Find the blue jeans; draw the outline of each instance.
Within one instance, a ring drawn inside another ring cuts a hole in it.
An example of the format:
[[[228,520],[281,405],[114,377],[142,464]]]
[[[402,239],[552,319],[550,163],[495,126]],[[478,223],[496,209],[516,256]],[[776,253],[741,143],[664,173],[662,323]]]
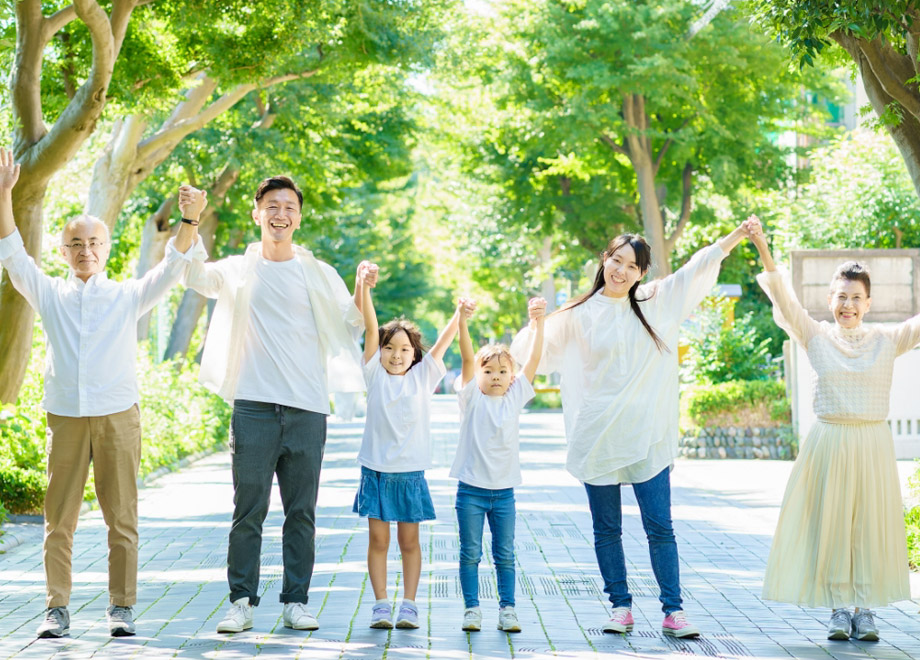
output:
[[[642,523],[648,539],[651,564],[659,587],[663,613],[667,615],[683,608],[680,590],[678,553],[671,518],[669,467],[646,482],[632,484],[640,510]],[[596,486],[585,484],[592,517],[597,560],[604,582],[604,590],[614,607],[631,607],[632,597],[628,590],[625,560],[622,542],[622,521],[620,485]]]
[[[459,576],[466,608],[479,606],[478,568],[482,555],[482,540],[485,520],[487,517],[492,537],[492,550],[498,588],[500,607],[514,606],[515,567],[514,562],[515,503],[513,488],[493,490],[480,488],[459,482],[455,505],[460,535],[460,561]]]
[[[246,596],[253,607],[260,602],[259,587],[262,526],[269,509],[273,476],[277,476],[284,514],[282,533],[283,574],[280,601],[284,603],[307,603],[315,556],[315,514],[326,433],[326,415],[277,404],[236,400],[232,412],[230,441],[234,495],[234,509],[228,549],[228,578],[231,602]]]

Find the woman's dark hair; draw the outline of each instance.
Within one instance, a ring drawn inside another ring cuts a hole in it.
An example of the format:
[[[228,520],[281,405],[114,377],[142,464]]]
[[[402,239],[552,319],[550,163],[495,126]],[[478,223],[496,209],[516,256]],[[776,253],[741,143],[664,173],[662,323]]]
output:
[[[405,332],[414,351],[413,361],[409,368],[421,361],[427,348],[424,344],[421,332],[416,324],[402,317],[390,321],[378,328],[379,340],[379,345],[381,348],[391,341],[396,334],[401,331]]]
[[[842,279],[862,282],[865,287],[867,297],[871,296],[870,273],[868,267],[856,261],[849,261],[840,265],[836,270],[831,281],[831,287],[838,280]]]
[[[633,234],[623,234],[611,240],[600,257],[600,264],[591,289],[586,293],[576,298],[568,305],[559,311],[569,310],[584,303],[605,286],[604,267],[604,261],[626,245],[633,247],[636,258],[636,263],[643,275],[648,271],[651,265],[651,249],[647,242],[641,236]],[[670,351],[661,338],[647,321],[638,303],[648,300],[650,298],[638,299],[636,294],[641,278],[627,291],[631,308],[655,343],[659,351]]]

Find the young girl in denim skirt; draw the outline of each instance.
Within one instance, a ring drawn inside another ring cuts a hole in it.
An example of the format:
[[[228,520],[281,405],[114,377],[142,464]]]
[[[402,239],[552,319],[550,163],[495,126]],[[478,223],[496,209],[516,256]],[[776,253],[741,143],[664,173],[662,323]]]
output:
[[[461,388],[458,392],[462,418],[457,453],[449,476],[459,479],[456,508],[460,538],[460,580],[465,608],[462,629],[468,631],[480,631],[482,618],[479,602],[478,566],[482,555],[482,538],[485,519],[489,520],[500,605],[498,629],[508,632],[519,632],[521,628],[515,611],[514,586],[515,582],[514,553],[515,505],[513,488],[521,483],[518,430],[520,411],[534,395],[532,385],[542,349],[542,332],[546,301],[535,297],[527,307],[536,330],[529,357],[521,372],[515,376],[513,369],[514,363],[508,348],[502,345],[486,345],[475,356],[465,317],[460,318],[460,347],[462,359]]]
[[[429,433],[430,397],[446,372],[442,358],[457,332],[459,319],[464,309],[462,301],[430,352],[425,355],[421,335],[416,325],[404,319],[396,319],[379,328],[370,293],[372,286],[368,282],[371,263],[361,262],[357,277],[366,329],[364,357],[367,388],[367,414],[361,448],[357,459],[361,467],[361,478],[353,509],[359,515],[369,517],[368,571],[376,600],[372,612],[371,627],[389,629],[394,626],[391,606],[387,596],[387,556],[390,539],[390,522],[396,522],[403,567],[403,600],[395,621],[396,628],[418,628],[418,611],[415,600],[421,569],[421,551],[419,541],[419,522],[436,518],[424,471],[431,466]]]

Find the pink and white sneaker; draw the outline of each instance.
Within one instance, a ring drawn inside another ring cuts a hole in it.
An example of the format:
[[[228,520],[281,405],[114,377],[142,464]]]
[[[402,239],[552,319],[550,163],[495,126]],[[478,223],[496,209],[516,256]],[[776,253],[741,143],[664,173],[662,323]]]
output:
[[[617,607],[612,609],[612,615],[608,622],[604,623],[603,630],[606,633],[627,633],[632,631],[634,624],[634,620],[629,607]]]
[[[685,612],[681,610],[677,610],[666,616],[663,621],[662,626],[662,632],[666,635],[672,636],[678,638],[689,638],[698,637],[700,634],[699,630],[688,621]]]

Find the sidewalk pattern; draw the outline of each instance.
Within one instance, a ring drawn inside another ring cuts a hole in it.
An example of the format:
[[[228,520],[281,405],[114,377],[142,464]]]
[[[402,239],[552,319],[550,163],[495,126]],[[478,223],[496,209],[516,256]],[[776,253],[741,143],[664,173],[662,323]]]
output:
[[[470,634],[460,631],[463,607],[458,576],[458,537],[453,505],[456,482],[446,477],[456,443],[458,416],[453,398],[437,397],[432,425],[436,468],[427,473],[439,520],[421,526],[423,573],[419,590],[420,630],[369,630],[373,594],[366,572],[367,524],[350,511],[359,473],[355,461],[363,423],[330,423],[317,516],[317,560],[309,603],[322,628],[312,634],[283,628],[280,602],[282,516],[277,489],[263,531],[261,605],[256,609],[254,630],[235,635],[219,635],[214,629],[228,606],[225,565],[232,498],[228,453],[212,455],[179,472],[165,476],[141,491],[139,603],[136,608],[137,637],[109,638],[104,613],[107,603],[106,530],[98,511],[83,516],[75,536],[71,636],[58,640],[36,640],[33,635],[45,607],[40,526],[16,530],[23,543],[0,557],[0,658],[388,658],[590,658],[618,656],[638,658],[878,658],[888,660],[920,658],[920,600],[878,610],[882,643],[832,642],[825,639],[827,612],[762,601],[759,596],[765,561],[789,464],[765,461],[680,461],[672,474],[675,525],[681,557],[681,580],[687,613],[704,634],[697,640],[678,641],[660,634],[662,616],[647,546],[631,489],[624,489],[624,539],[636,626],[632,635],[605,635],[600,629],[610,612],[593,551],[591,522],[583,487],[563,470],[565,450],[561,414],[529,412],[522,417],[522,462],[525,484],[517,490],[517,609],[524,632],[509,635],[495,629],[499,607],[487,536],[480,573],[483,631]],[[390,599],[399,606],[399,551],[394,532],[390,553]]]

